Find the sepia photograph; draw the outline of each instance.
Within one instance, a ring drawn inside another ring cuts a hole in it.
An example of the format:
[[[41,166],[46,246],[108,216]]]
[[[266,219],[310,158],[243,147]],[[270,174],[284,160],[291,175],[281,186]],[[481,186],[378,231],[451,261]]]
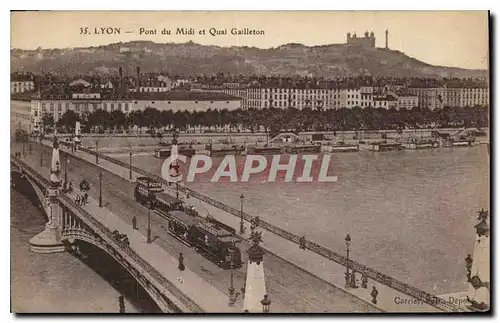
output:
[[[71,313],[266,314],[423,314],[491,314],[490,269],[491,166],[490,13],[486,11],[10,11],[10,313]]]

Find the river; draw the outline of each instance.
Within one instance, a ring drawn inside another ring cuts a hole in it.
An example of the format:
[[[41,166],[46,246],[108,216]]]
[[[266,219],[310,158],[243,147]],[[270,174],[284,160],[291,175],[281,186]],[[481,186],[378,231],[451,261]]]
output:
[[[462,291],[467,289],[464,257],[473,252],[477,211],[482,208],[489,209],[489,156],[484,145],[466,148],[440,148],[431,150],[345,153],[333,154],[330,161],[329,174],[338,176],[338,181],[333,183],[286,183],[281,180],[273,183],[263,182],[259,175],[247,183],[234,183],[226,181],[218,184],[211,183],[205,175],[186,186],[238,209],[240,205],[240,194],[244,193],[244,211],[307,238],[343,254],[345,250],[344,238],[348,232],[352,237],[351,257],[355,260],[417,287],[438,295]],[[134,165],[160,175],[162,161],[151,156],[134,156]],[[123,154],[114,156],[128,163],[128,157]],[[237,164],[240,168],[244,162],[242,157],[237,157]]]

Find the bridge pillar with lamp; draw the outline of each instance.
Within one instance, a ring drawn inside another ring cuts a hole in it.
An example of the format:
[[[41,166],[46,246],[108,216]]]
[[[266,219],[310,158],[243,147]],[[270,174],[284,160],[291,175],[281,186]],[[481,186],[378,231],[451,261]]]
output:
[[[59,153],[59,144],[56,137],[54,139],[51,164],[50,185],[47,191],[48,195],[48,202],[45,208],[49,220],[45,225],[45,229],[29,241],[31,251],[37,253],[50,253],[63,252],[65,251],[65,247],[61,241],[61,221],[63,215],[63,211],[57,199],[60,193],[61,185],[60,174],[61,176],[61,167]]]

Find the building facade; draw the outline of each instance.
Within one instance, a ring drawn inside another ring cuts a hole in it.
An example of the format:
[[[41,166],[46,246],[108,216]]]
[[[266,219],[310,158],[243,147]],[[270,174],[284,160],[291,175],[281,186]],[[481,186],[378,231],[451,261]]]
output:
[[[489,89],[486,87],[481,87],[421,87],[409,88],[410,92],[414,95],[418,97],[420,107],[432,110],[445,107],[464,107],[485,106],[489,106]]]
[[[11,77],[11,93],[19,93],[32,92],[35,88],[34,80],[32,75],[24,74],[12,74]]]
[[[194,112],[194,111],[221,110],[227,109],[228,111],[241,109],[241,100],[239,98],[221,93],[213,93],[201,92],[195,93],[174,91],[172,92],[146,92],[119,94],[113,93],[77,93],[67,94],[49,93],[38,96],[31,101],[31,128],[32,132],[40,132],[42,128],[42,120],[44,115],[51,115],[56,123],[63,116],[66,111],[71,110],[80,115],[87,112],[90,113],[100,109],[110,112],[119,110],[126,114],[136,110],[143,110],[149,107],[159,110],[185,111]]]

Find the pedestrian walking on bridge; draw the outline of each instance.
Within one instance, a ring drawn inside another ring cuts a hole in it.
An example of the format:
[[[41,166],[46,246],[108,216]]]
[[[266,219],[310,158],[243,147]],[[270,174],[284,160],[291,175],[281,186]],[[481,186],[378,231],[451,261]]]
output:
[[[137,230],[137,220],[135,216],[134,216],[132,220],[133,229],[136,230]]]
[[[184,271],[185,270],[185,266],[183,262],[184,260],[183,255],[181,252],[178,259],[179,263],[178,267],[180,271]]]
[[[371,293],[372,298],[372,302],[373,304],[377,304],[377,301],[378,291],[374,285]]]

